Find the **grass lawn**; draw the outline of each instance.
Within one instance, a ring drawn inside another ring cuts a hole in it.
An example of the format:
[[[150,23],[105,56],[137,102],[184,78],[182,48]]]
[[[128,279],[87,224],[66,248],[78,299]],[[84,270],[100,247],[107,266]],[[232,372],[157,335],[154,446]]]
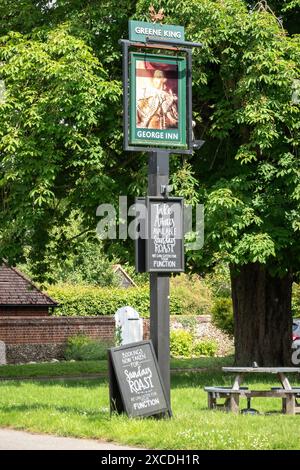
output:
[[[0,366],[0,378],[23,377],[39,377],[48,376],[52,377],[65,375],[66,376],[74,376],[82,374],[88,374],[103,373],[107,372],[107,360],[101,361],[78,361],[74,362],[64,361],[56,363],[42,363],[18,365],[10,365]]]
[[[220,411],[207,411],[207,399],[202,387],[206,385],[230,385],[233,377],[225,375],[220,371],[209,372],[173,374],[172,379],[172,406],[174,417],[170,420],[159,421],[152,418],[146,419],[129,419],[124,416],[114,416],[110,419],[108,405],[108,384],[106,378],[94,380],[60,381],[4,381],[0,382],[0,426],[58,435],[96,438],[110,440],[125,444],[156,449],[298,449],[300,445],[300,416],[288,416],[279,414],[281,403],[280,399],[253,399],[252,406],[263,412],[273,413],[259,416],[234,415]],[[257,376],[249,376],[247,383],[259,388],[269,387],[279,383],[270,376],[259,376],[259,383]]]
[[[49,363],[18,365],[12,365],[0,366],[0,378],[23,377],[52,377],[65,375],[68,376],[74,376],[84,374],[88,374],[107,373],[107,360],[102,361],[85,361]],[[177,368],[197,368],[220,367],[227,365],[232,365],[233,360],[232,355],[224,358],[218,358],[204,357],[192,359],[172,359],[171,364],[172,369]]]

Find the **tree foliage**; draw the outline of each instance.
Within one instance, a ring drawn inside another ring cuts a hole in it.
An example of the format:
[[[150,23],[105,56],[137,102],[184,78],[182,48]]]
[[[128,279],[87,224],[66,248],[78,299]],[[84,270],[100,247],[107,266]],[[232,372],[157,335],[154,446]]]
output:
[[[2,0],[0,7],[1,60],[0,75],[6,86],[6,102],[0,105],[0,174],[1,196],[0,227],[0,255],[15,260],[23,257],[24,246],[30,247],[32,260],[43,259],[53,240],[64,251],[70,243],[65,225],[72,211],[81,210],[83,229],[92,229],[96,226],[95,211],[98,203],[115,200],[119,194],[143,194],[146,183],[146,157],[142,155],[124,155],[121,143],[121,72],[119,38],[127,35],[127,21],[129,17],[148,20],[148,9],[151,2],[156,9],[163,7],[166,14],[165,22],[185,25],[187,39],[203,43],[203,48],[194,50],[193,73],[194,112],[197,123],[196,134],[206,140],[205,146],[191,158],[172,157],[173,182],[178,193],[182,192],[190,203],[203,202],[206,208],[206,236],[204,250],[189,254],[189,267],[199,271],[222,259],[234,264],[267,263],[274,271],[299,270],[299,132],[299,103],[292,99],[294,86],[300,78],[300,50],[299,25],[295,19],[299,13],[299,0],[261,2],[237,0],[105,0],[59,0],[55,2],[22,0],[22,9],[18,0]],[[131,251],[118,246],[118,256],[127,256]]]
[[[131,0],[119,2],[112,0],[100,2],[96,1],[59,0],[55,2],[22,0],[22,9],[19,1],[13,0],[9,2],[4,1],[0,4],[0,78],[5,84],[5,101],[1,100],[0,109],[0,182],[1,190],[0,231],[0,257],[4,256],[13,262],[24,260],[24,247],[28,258],[41,273],[49,272],[49,249],[55,245],[61,248],[60,258],[68,254],[70,244],[74,245],[68,236],[67,222],[71,214],[79,210],[82,225],[77,234],[96,228],[96,208],[100,203],[117,201],[118,194],[124,194],[131,180],[132,167],[127,165],[128,156],[123,154],[121,147],[121,75],[119,37],[126,32],[128,16],[135,3]]]
[[[258,262],[270,264],[270,269],[284,271],[291,268],[298,270],[300,258],[299,243],[299,174],[300,107],[292,98],[293,83],[300,77],[300,37],[286,32],[275,14],[263,8],[252,8],[240,0],[213,1],[209,0],[176,1],[154,2],[155,6],[164,6],[167,16],[166,21],[185,25],[187,39],[203,43],[203,48],[194,52],[193,76],[194,80],[194,109],[198,117],[198,130],[207,142],[206,146],[190,160],[200,188],[199,200],[205,203],[206,220],[205,225],[206,234],[204,250],[190,254],[191,263],[199,267],[207,265],[212,259],[212,254],[236,265]],[[138,17],[146,10],[150,2],[143,0],[139,2]]]
[[[120,95],[120,84],[110,80],[106,71],[85,43],[69,34],[66,27],[61,26],[52,31],[39,33],[29,38],[18,33],[11,33],[1,38],[0,56],[2,61],[1,74],[6,86],[6,98],[0,109],[0,138],[2,209],[0,214],[1,246],[6,248],[5,253],[10,253],[9,246],[14,256],[19,250],[18,241],[22,239],[22,244],[38,245],[45,242],[51,225],[61,225],[69,211],[81,207],[87,215],[97,206],[99,190],[109,195],[111,183],[103,171],[109,152],[105,149],[114,130],[110,111]]]

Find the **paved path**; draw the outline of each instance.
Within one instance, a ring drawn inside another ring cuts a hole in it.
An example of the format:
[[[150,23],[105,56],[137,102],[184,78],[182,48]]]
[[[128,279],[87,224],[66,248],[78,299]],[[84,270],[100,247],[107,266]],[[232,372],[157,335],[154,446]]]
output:
[[[134,448],[124,447],[126,446],[120,446],[106,442],[102,442],[94,440],[59,437],[48,435],[42,435],[8,429],[0,429],[0,450],[130,450]]]

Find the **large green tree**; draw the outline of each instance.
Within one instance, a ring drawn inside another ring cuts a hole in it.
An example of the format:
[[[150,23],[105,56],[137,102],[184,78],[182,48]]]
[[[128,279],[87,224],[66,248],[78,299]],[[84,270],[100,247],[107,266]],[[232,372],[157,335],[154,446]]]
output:
[[[279,8],[279,2],[273,2],[275,11],[264,2],[244,2],[240,0],[170,0],[153,2],[156,8],[163,6],[167,16],[166,21],[185,25],[187,39],[204,43],[202,48],[194,52],[193,76],[194,82],[194,109],[198,124],[196,130],[206,141],[206,146],[190,160],[200,189],[199,200],[205,203],[205,241],[203,250],[189,253],[190,267],[201,272],[219,259],[230,263],[235,324],[236,363],[246,365],[256,361],[260,364],[277,365],[290,363],[291,353],[291,286],[300,268],[299,229],[300,173],[299,150],[300,109],[293,88],[300,76],[300,37],[285,30],[288,19],[283,9],[296,6],[297,2],[287,2]],[[138,18],[148,8],[150,1],[140,0],[138,8]],[[282,13],[282,20],[276,17]]]

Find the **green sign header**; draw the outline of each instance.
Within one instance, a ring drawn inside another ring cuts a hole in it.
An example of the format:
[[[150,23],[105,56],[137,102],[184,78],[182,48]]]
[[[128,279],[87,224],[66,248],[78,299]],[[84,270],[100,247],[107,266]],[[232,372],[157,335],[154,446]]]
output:
[[[146,42],[146,38],[156,39],[162,41],[181,42],[185,40],[184,35],[184,27],[175,25],[168,25],[157,23],[152,23],[137,21],[129,20],[129,40],[133,41],[142,42]]]

